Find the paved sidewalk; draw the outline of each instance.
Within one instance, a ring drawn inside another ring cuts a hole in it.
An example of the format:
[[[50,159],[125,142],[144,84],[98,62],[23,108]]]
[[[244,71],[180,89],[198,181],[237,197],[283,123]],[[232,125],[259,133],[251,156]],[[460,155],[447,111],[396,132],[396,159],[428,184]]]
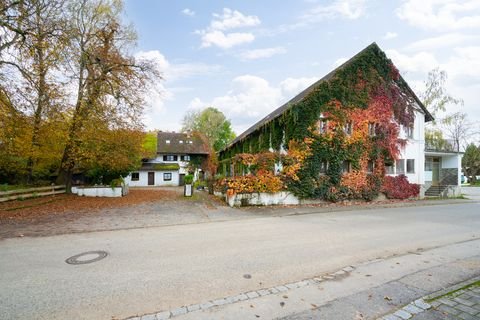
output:
[[[427,301],[434,307],[421,314],[416,315],[411,319],[418,320],[451,319],[472,320],[480,320],[480,278],[476,278],[471,284],[464,286],[462,284],[460,289],[451,288],[452,290],[446,294],[432,300],[433,301]]]
[[[479,239],[430,250],[415,252],[401,256],[375,260],[364,264],[349,266],[339,270],[313,278],[305,279],[301,281],[211,300],[145,315],[129,318],[137,320],[158,320],[171,319],[186,320],[209,319],[271,319],[294,320],[319,319],[340,320],[350,319],[361,320],[381,318],[394,312],[414,300],[416,309],[431,307],[419,299],[430,293],[435,292],[480,275]],[[392,316],[386,319],[398,320],[404,318]],[[424,319],[458,319],[441,317],[433,318]],[[412,317],[411,313],[403,319],[408,319]]]
[[[480,320],[480,277],[476,277],[471,279],[427,296],[422,299],[413,302],[396,311],[382,317],[381,320],[404,320],[408,319],[417,320],[435,320],[440,319],[451,320]]]

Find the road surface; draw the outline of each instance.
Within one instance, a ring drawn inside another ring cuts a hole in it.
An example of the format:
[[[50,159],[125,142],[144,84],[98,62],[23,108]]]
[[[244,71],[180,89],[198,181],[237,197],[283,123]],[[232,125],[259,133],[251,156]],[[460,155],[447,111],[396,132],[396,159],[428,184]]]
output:
[[[86,233],[37,238],[19,238],[0,241],[0,319],[120,319],[196,303],[309,278],[349,265],[373,259],[480,238],[480,203],[474,203],[354,211],[262,218],[188,225]],[[110,254],[104,259],[91,264],[71,265],[64,263],[68,257],[91,250],[105,250]]]

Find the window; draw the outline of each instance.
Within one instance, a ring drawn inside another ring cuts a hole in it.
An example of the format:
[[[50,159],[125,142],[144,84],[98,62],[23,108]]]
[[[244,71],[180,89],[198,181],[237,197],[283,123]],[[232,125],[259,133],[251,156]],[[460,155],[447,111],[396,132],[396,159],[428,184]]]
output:
[[[344,127],[344,131],[346,135],[351,135],[353,131],[353,123],[351,121],[347,121],[349,122],[345,123]]]
[[[185,155],[184,157],[184,161],[190,161],[190,155]]]
[[[163,176],[163,180],[166,181],[171,181],[172,179],[172,173],[164,173]]]
[[[183,144],[183,140],[179,140],[179,143],[182,144]]]
[[[132,172],[131,175],[131,181],[139,181],[139,172]]]
[[[407,173],[415,173],[415,159],[407,159],[406,165],[407,169]]]
[[[163,161],[176,161],[178,160],[178,156],[176,155],[164,155],[163,157]]]
[[[328,120],[324,119],[321,119],[319,122],[318,128],[320,133],[326,133],[328,129]]]
[[[328,162],[326,161],[322,161],[320,165],[320,167],[319,171],[320,175],[323,175],[327,173],[328,167]]]
[[[394,174],[394,166],[392,165],[387,165],[385,166],[386,172],[386,174]]]
[[[368,130],[369,136],[376,136],[377,126],[377,124],[376,123],[370,122],[368,125]]]
[[[342,167],[342,173],[347,173],[351,171],[351,162],[347,160],[343,162]]]
[[[170,140],[166,140],[166,142],[165,140],[166,144],[170,144]]]
[[[374,169],[374,162],[370,160],[369,162],[368,160],[367,167],[367,172],[369,173],[373,173]]]
[[[413,138],[414,136],[414,131],[413,126],[408,126],[410,127],[406,127],[405,130],[407,138]]]
[[[190,140],[189,139],[188,143],[191,144],[194,142]]]
[[[396,174],[404,174],[405,172],[405,159],[400,159],[396,161]]]

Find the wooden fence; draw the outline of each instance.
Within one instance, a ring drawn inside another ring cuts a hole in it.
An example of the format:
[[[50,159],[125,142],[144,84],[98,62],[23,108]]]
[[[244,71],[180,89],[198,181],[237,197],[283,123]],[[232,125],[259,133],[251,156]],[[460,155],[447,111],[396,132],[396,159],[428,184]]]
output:
[[[42,187],[23,189],[15,190],[0,192],[0,202],[3,202],[11,200],[23,199],[46,196],[50,195],[61,194],[66,192],[65,185],[56,185],[52,186]]]

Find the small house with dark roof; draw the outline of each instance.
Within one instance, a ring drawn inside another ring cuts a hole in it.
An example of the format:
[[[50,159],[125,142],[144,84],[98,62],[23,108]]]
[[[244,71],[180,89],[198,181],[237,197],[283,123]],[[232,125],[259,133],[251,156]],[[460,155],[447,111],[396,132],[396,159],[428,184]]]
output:
[[[291,184],[297,191],[303,188],[307,197],[323,194],[325,180],[336,188],[343,185],[348,175],[355,177],[355,172],[360,176],[364,173],[370,175],[376,169],[382,175],[396,176],[405,175],[409,182],[421,185],[420,197],[427,191],[427,195],[436,195],[449,190],[459,195],[461,168],[461,153],[447,153],[441,150],[429,150],[425,145],[425,123],[434,119],[385,54],[376,43],[372,43],[341,65],[260,120],[234,139],[228,146],[219,152],[219,172],[228,177],[250,174],[242,165],[235,162],[236,155],[244,153],[256,154],[266,152],[285,154],[291,140],[301,141],[306,138],[312,139],[315,150],[308,160],[308,167],[300,170],[300,179]],[[283,163],[279,161],[273,170],[280,175]],[[389,118],[384,114],[392,114]]]
[[[208,143],[203,135],[197,132],[180,133],[159,131],[157,134],[157,150],[155,159],[145,159],[138,171],[131,172],[126,178],[126,182],[131,186],[176,186],[183,185],[185,175],[190,174],[194,174],[195,181],[202,173],[198,166],[209,156],[210,150]],[[197,164],[196,166],[191,164]]]

